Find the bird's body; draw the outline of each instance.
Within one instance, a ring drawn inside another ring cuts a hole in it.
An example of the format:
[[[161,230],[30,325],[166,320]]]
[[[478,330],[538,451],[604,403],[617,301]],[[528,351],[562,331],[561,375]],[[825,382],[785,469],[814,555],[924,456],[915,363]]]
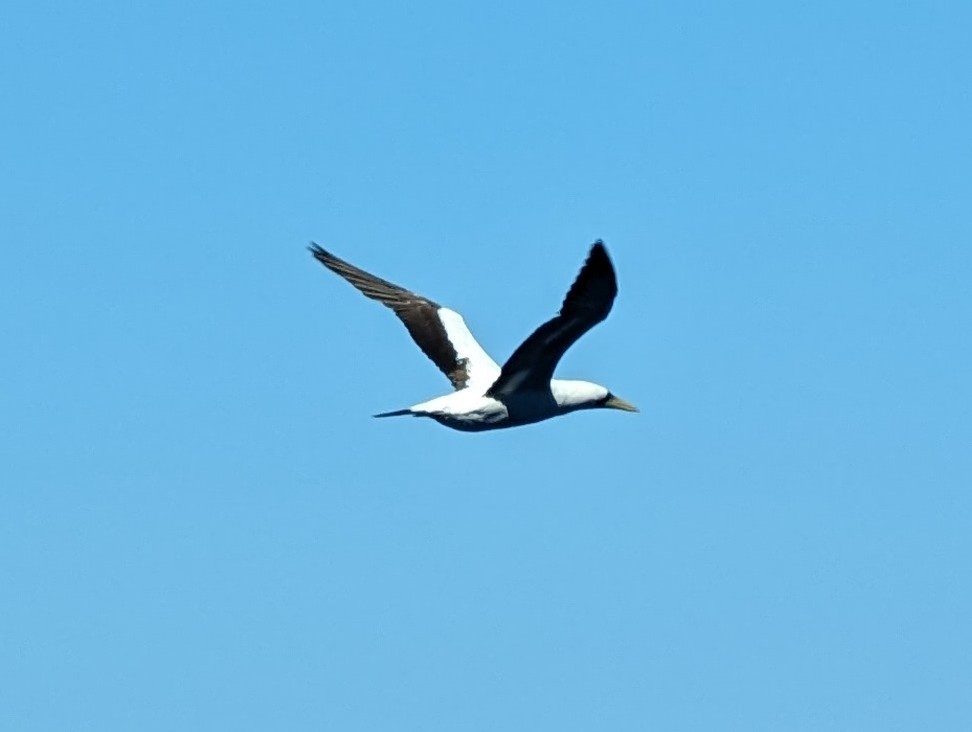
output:
[[[612,395],[607,388],[591,382],[553,378],[553,370],[563,354],[580,336],[608,315],[617,291],[614,271],[602,242],[598,241],[568,294],[558,315],[540,327],[518,347],[502,368],[481,348],[458,313],[357,268],[313,244],[310,249],[317,260],[347,280],[364,294],[393,309],[422,350],[451,380],[456,391],[403,409],[374,415],[380,417],[412,415],[429,417],[448,427],[463,431],[482,431],[528,424],[581,409],[606,408],[637,411],[633,406]]]
[[[599,385],[584,381],[552,379],[548,390],[523,390],[505,397],[503,401],[483,393],[478,389],[470,387],[423,402],[407,409],[375,416],[399,416],[406,414],[431,417],[440,423],[458,430],[472,432],[525,425],[570,412],[608,396],[607,390]]]

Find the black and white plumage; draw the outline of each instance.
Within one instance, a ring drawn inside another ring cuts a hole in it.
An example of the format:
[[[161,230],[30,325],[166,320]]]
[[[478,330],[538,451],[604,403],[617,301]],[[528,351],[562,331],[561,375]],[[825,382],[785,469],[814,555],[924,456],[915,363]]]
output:
[[[409,415],[430,417],[447,426],[464,431],[477,431],[523,425],[581,409],[608,408],[637,412],[637,408],[613,395],[607,388],[591,382],[553,378],[553,372],[566,350],[610,313],[617,291],[615,272],[602,241],[597,241],[565,298],[559,314],[539,327],[515,350],[502,368],[481,348],[458,313],[356,267],[312,243],[309,250],[319,262],[348,281],[364,294],[394,310],[420,348],[452,382],[455,392],[407,408],[375,415],[379,417]]]

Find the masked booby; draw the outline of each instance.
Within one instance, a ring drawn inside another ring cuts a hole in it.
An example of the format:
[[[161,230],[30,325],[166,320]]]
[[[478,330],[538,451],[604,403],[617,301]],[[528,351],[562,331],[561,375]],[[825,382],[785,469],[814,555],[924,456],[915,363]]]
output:
[[[607,408],[636,412],[638,408],[615,396],[605,387],[592,382],[552,378],[560,358],[581,336],[608,316],[617,293],[615,272],[602,240],[595,241],[586,261],[563,302],[560,312],[533,332],[501,367],[480,347],[459,313],[356,267],[312,243],[309,248],[315,259],[366,295],[393,310],[419,347],[451,381],[455,391],[404,409],[373,415],[379,417],[412,415],[430,417],[441,424],[461,431],[478,431],[524,425],[582,409]]]

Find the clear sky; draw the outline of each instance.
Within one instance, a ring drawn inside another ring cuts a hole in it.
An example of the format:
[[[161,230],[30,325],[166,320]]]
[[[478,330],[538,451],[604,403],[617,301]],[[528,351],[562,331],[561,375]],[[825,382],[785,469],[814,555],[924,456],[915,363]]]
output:
[[[8,2],[0,26],[0,484],[0,728],[7,730],[773,730],[972,730],[972,213],[972,11],[967,3],[814,2],[810,3],[62,3]],[[353,262],[459,310],[498,361],[555,312],[594,239],[604,238],[617,266],[621,290],[612,315],[567,354],[559,373],[602,382],[643,412],[584,413],[497,434],[457,434],[426,420],[369,418],[448,391],[448,383],[413,345],[398,320],[315,263],[304,248],[313,239]]]

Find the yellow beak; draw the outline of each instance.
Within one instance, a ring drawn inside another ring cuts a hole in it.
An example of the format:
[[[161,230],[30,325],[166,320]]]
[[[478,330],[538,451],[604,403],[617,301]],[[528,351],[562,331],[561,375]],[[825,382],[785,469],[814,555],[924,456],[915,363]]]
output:
[[[631,412],[638,412],[639,410],[636,406],[613,395],[611,395],[603,404],[604,407],[616,409]]]

